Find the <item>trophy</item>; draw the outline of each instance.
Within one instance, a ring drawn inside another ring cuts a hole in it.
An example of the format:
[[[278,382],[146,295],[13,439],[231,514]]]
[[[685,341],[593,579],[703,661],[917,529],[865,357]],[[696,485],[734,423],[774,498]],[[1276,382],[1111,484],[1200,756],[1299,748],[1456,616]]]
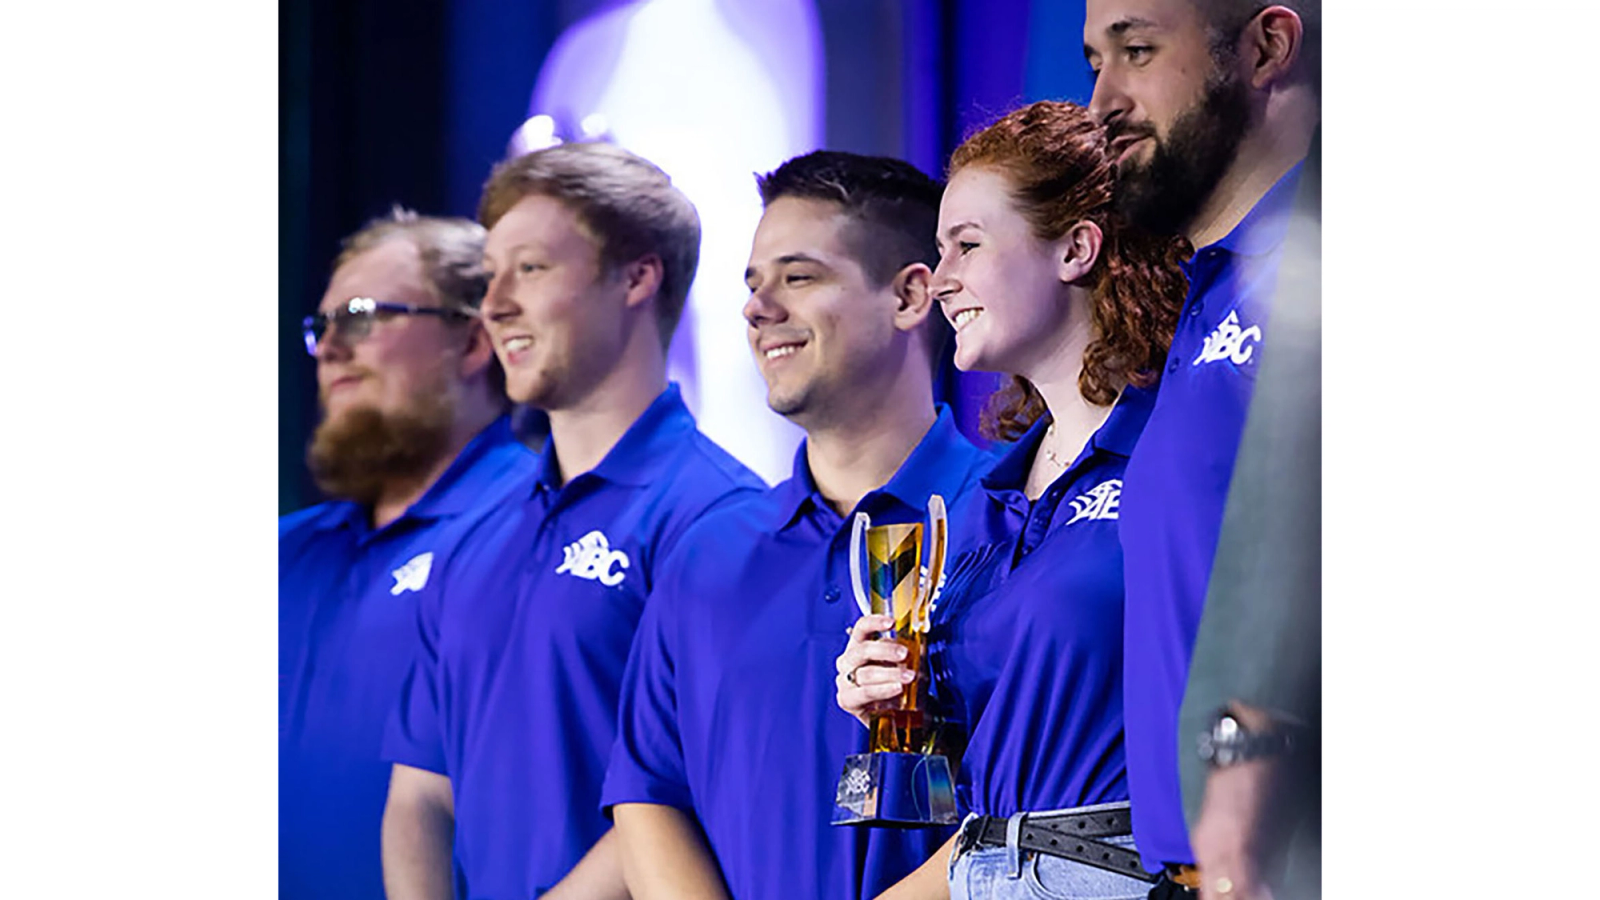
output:
[[[870,714],[870,752],[848,756],[837,789],[832,824],[901,827],[921,827],[957,823],[950,765],[945,757],[934,752],[935,727],[927,711],[922,687],[926,680],[920,677],[907,684],[893,706]],[[947,518],[943,498],[930,496],[928,529],[920,523],[873,526],[867,513],[856,513],[850,543],[850,574],[856,602],[863,614],[892,614],[894,627],[881,635],[907,647],[906,666],[919,674],[923,671],[932,604],[943,572],[947,542]],[[922,564],[925,543],[928,552],[925,570]]]

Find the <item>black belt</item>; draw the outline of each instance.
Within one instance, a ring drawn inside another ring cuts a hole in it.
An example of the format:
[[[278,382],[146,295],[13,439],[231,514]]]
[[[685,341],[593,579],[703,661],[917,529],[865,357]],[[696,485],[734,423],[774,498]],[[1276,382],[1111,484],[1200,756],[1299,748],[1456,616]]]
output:
[[[1047,813],[1029,814],[1021,825],[1017,846],[1021,849],[1075,861],[1154,884],[1159,878],[1146,872],[1137,852],[1095,838],[1131,835],[1131,819],[1128,806],[1120,806],[1079,813]],[[957,854],[973,847],[1007,847],[1008,819],[980,815],[968,822],[958,839]]]

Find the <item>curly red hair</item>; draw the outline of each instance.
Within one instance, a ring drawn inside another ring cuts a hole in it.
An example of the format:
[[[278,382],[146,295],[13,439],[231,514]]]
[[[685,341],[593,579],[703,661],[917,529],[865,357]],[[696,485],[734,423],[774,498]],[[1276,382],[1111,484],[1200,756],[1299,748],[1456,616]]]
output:
[[[1082,396],[1096,405],[1111,405],[1123,383],[1146,387],[1156,382],[1189,286],[1179,264],[1193,252],[1188,240],[1180,236],[1152,235],[1134,228],[1112,210],[1116,171],[1104,130],[1083,107],[1064,102],[1040,101],[1012,112],[967,138],[952,155],[947,174],[972,166],[998,171],[1012,185],[1012,200],[1041,240],[1055,241],[1081,220],[1093,221],[1102,231],[1102,246],[1093,271],[1090,306],[1093,335],[1084,353],[1079,385]],[[1003,440],[1016,440],[1047,410],[1043,398],[1028,380],[1016,375],[991,398],[980,423],[986,435]]]

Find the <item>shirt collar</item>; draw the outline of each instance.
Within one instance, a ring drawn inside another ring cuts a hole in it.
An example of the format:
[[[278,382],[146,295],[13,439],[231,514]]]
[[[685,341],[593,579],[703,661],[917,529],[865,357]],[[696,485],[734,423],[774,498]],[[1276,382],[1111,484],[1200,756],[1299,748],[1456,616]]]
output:
[[[633,423],[594,468],[584,473],[616,484],[639,487],[652,483],[673,458],[673,451],[696,430],[696,422],[682,399],[679,385],[671,383]],[[557,490],[562,481],[552,442],[542,456],[537,478],[538,484],[552,490]]]
[[[368,530],[369,515],[366,506],[347,500],[328,501],[322,512],[318,515],[314,526],[315,530],[323,531],[346,527],[350,528],[360,533]]]
[[[416,503],[406,511],[406,516],[423,517],[441,517],[457,515],[473,507],[482,499],[477,481],[471,474],[483,460],[506,453],[532,454],[517,438],[512,429],[510,416],[501,417],[483,430],[466,446],[445,472]]]
[[[1154,389],[1142,389],[1131,385],[1125,388],[1103,423],[1091,436],[1083,449],[1066,471],[1073,471],[1097,454],[1109,454],[1126,458],[1130,455],[1153,409],[1156,394]],[[1018,490],[1025,484],[1036,450],[1053,419],[1047,414],[1035,422],[1005,453],[994,467],[981,480],[985,489],[991,492]]]
[[[953,414],[948,405],[938,404],[936,422],[884,487],[868,494],[888,494],[912,509],[925,510],[929,497],[945,485],[950,484],[953,472],[967,467],[975,450],[956,427]],[[946,497],[946,501],[953,502],[955,497]]]
[[[1212,245],[1230,253],[1251,256],[1257,256],[1271,252],[1281,245],[1291,216],[1296,189],[1304,163],[1303,159],[1287,171],[1236,226],[1225,236]]]
[[[948,484],[952,471],[968,467],[977,451],[958,431],[951,408],[941,403],[936,406],[936,420],[899,468],[886,484],[863,497],[862,506],[875,495],[888,495],[913,509],[925,509],[929,496],[944,484]],[[813,508],[831,508],[818,491],[809,469],[806,455],[807,441],[802,441],[795,454],[792,477],[775,488],[780,530],[788,528],[807,510]]]
[[[445,517],[465,512],[481,499],[470,474],[485,458],[506,453],[528,454],[532,452],[519,442],[511,428],[509,416],[502,416],[481,431],[462,450],[430,488],[397,519]],[[348,500],[330,502],[328,512],[320,518],[318,527],[323,530],[349,526],[360,533],[370,531],[370,511],[367,506]]]

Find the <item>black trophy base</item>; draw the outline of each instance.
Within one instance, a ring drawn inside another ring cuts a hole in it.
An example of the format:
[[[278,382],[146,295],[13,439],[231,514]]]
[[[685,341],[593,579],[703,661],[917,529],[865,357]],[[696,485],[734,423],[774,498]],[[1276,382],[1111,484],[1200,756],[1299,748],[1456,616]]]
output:
[[[876,752],[853,755],[847,758],[838,786],[831,824],[908,828],[958,823],[949,763],[944,756],[897,752]]]

